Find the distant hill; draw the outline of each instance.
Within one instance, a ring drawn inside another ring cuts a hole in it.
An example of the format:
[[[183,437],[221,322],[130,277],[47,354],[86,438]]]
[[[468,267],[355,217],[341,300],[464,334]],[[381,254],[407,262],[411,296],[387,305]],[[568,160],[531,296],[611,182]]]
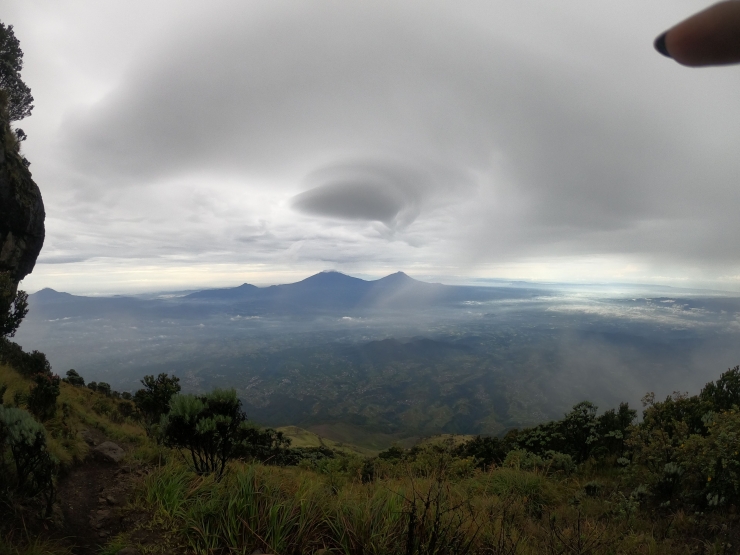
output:
[[[400,271],[377,280],[370,281],[352,277],[336,271],[324,271],[295,283],[278,285],[261,288],[246,283],[238,287],[199,291],[181,298],[186,301],[230,303],[247,303],[257,311],[301,311],[314,309],[387,308],[421,307],[458,302],[465,300],[487,300],[504,296],[531,297],[532,290],[513,289],[498,287],[453,286],[428,283],[417,280]]]
[[[204,300],[229,301],[240,300],[253,297],[259,289],[259,288],[246,282],[240,286],[233,288],[224,288],[198,291],[182,297],[188,299]]]

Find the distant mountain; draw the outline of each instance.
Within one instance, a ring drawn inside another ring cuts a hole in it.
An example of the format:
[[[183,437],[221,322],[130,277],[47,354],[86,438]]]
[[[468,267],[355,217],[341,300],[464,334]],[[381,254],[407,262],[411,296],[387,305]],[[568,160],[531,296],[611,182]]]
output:
[[[146,319],[203,319],[215,314],[230,314],[242,316],[270,314],[291,315],[306,315],[324,313],[344,315],[349,311],[425,309],[443,305],[450,306],[466,302],[482,302],[505,298],[530,298],[542,292],[532,289],[496,287],[455,286],[427,283],[414,279],[400,271],[377,280],[370,281],[352,277],[336,271],[324,271],[295,283],[261,287],[246,283],[234,288],[212,289],[197,291],[181,297],[147,298],[121,296],[103,297],[85,297],[44,289],[29,296],[33,314],[42,318],[50,319],[86,317],[125,318],[129,320]]]
[[[484,297],[488,298],[493,289],[485,288],[450,286],[426,283],[412,278],[400,271],[377,280],[369,281],[349,276],[336,271],[324,271],[295,283],[272,286],[261,288],[246,284],[236,288],[200,291],[183,297],[187,300],[227,302],[249,301],[255,308],[260,307],[266,310],[338,309],[361,308],[399,308],[407,306],[419,306],[448,301],[470,296],[479,297],[481,291],[485,291]]]
[[[30,299],[37,301],[48,303],[70,301],[74,300],[75,296],[64,292],[59,292],[50,288],[44,288],[35,293],[30,295]]]
[[[188,299],[226,301],[240,300],[253,297],[260,288],[247,283],[245,283],[240,286],[233,288],[224,288],[198,291],[182,297]]]

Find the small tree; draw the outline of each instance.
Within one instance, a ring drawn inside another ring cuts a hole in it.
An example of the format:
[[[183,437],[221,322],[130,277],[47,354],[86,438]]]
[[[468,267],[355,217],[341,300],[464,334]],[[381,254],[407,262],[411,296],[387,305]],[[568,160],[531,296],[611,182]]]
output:
[[[33,108],[33,99],[30,88],[21,79],[20,73],[23,67],[23,54],[18,40],[14,34],[12,25],[6,25],[0,22],[0,88],[8,94],[8,110],[11,121],[18,121],[30,115]]]
[[[198,473],[203,474],[215,473],[220,478],[228,461],[238,455],[240,445],[247,439],[250,433],[246,415],[241,409],[241,402],[237,397],[234,389],[226,390],[217,389],[203,396],[187,395],[177,395],[172,398],[170,413],[161,419],[160,430],[165,444],[189,452],[193,466]]]
[[[97,385],[97,390],[98,392],[103,394],[106,396],[111,396],[111,392],[112,392],[110,384],[109,384],[105,382],[98,382]]]
[[[56,400],[60,393],[60,377],[53,374],[38,374],[33,377],[35,384],[31,389],[29,395],[27,404],[30,411],[38,418],[43,421],[53,417],[56,411]]]
[[[174,395],[180,392],[179,378],[175,376],[170,377],[165,373],[160,373],[155,379],[153,375],[147,375],[140,381],[145,387],[137,391],[134,396],[134,403],[143,416],[147,424],[150,426],[160,421],[161,417],[169,412],[170,408],[170,401]]]
[[[700,397],[707,405],[706,409],[714,411],[730,410],[735,406],[740,406],[740,366],[737,366],[721,374],[720,378],[715,382],[708,382],[701,391]]]
[[[0,338],[14,337],[17,330],[28,311],[28,296],[26,292],[15,289],[15,284],[8,273],[0,273]]]
[[[63,381],[67,382],[71,385],[78,387],[85,387],[85,382],[83,377],[79,375],[77,371],[73,369],[67,370],[66,377]]]

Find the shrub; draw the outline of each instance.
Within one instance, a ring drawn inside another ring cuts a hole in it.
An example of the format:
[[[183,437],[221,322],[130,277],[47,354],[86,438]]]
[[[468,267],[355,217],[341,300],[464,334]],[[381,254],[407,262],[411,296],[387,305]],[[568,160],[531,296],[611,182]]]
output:
[[[740,366],[736,366],[721,375],[717,382],[708,382],[701,391],[699,396],[708,406],[706,410],[720,411],[725,410],[729,410],[736,406],[740,405]]]
[[[39,373],[46,374],[51,374],[51,366],[44,353],[37,351],[33,351],[30,353],[25,353],[19,345],[4,338],[0,337],[0,363],[9,365],[19,372],[22,376],[29,377]]]
[[[15,284],[7,273],[0,273],[0,338],[13,337],[23,319],[26,315],[28,311],[27,293],[19,290],[15,291]]]
[[[222,475],[227,462],[238,454],[241,445],[251,434],[245,414],[241,409],[241,403],[233,389],[227,390],[216,389],[205,395],[175,395],[171,400],[170,412],[162,418],[160,425],[160,433],[166,444],[189,452],[193,466],[199,474],[215,473],[218,478]]]
[[[0,483],[5,494],[18,494],[26,498],[40,496],[45,500],[47,514],[51,511],[54,495],[54,485],[53,480],[56,470],[56,462],[47,450],[45,430],[42,425],[35,421],[27,411],[20,409],[0,406],[0,440],[3,456],[0,460]],[[7,465],[4,456],[6,448],[10,451],[14,464],[12,469]]]
[[[239,444],[235,447],[235,456],[244,459],[258,460],[265,464],[282,465],[290,464],[296,457],[288,451],[291,443],[290,438],[285,437],[283,433],[270,428],[262,430],[254,426],[244,426],[244,436]]]
[[[127,401],[123,401],[118,404],[117,409],[120,415],[124,418],[133,417],[135,407],[132,402]]]
[[[52,374],[36,374],[33,379],[35,384],[31,389],[28,397],[27,404],[29,409],[35,416],[43,421],[53,417],[56,411],[56,400],[60,393],[60,378]]]
[[[712,415],[708,422],[709,434],[705,436],[695,434],[688,438],[678,451],[677,460],[688,494],[698,503],[702,504],[706,502],[709,506],[740,503],[740,411],[735,409]]]
[[[495,437],[488,437],[478,436],[473,439],[461,444],[456,448],[455,453],[459,457],[475,459],[477,466],[482,469],[495,465],[500,465],[505,458],[509,450],[507,443],[499,438]]]
[[[554,451],[548,451],[541,456],[535,454],[526,450],[512,450],[507,455],[503,462],[503,466],[528,471],[542,470],[548,473],[561,472],[559,473],[570,474],[577,468],[575,463],[570,455]]]
[[[76,370],[72,369],[67,371],[66,376],[63,380],[71,385],[78,387],[84,387],[85,383],[84,378],[81,377]]]
[[[106,396],[111,396],[111,385],[105,382],[99,382],[98,381],[96,390],[100,393]]]
[[[145,422],[150,426],[160,421],[161,417],[169,412],[170,408],[170,401],[181,389],[179,382],[179,378],[175,376],[170,377],[165,373],[160,373],[155,379],[153,375],[146,375],[141,381],[144,386],[144,388],[137,391],[134,396],[134,403],[144,418]]]

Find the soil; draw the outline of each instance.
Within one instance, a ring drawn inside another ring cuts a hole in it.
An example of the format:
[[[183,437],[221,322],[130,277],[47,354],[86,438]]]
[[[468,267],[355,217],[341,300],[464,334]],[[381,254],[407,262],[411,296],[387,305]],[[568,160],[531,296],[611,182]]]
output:
[[[131,527],[131,515],[124,514],[123,508],[145,470],[122,463],[117,464],[96,459],[91,456],[82,463],[72,469],[59,481],[57,497],[63,518],[61,534],[74,555],[96,555],[109,538]],[[85,430],[83,437],[92,447],[108,440],[100,431],[94,429]],[[124,450],[128,450],[128,446],[120,445]]]

